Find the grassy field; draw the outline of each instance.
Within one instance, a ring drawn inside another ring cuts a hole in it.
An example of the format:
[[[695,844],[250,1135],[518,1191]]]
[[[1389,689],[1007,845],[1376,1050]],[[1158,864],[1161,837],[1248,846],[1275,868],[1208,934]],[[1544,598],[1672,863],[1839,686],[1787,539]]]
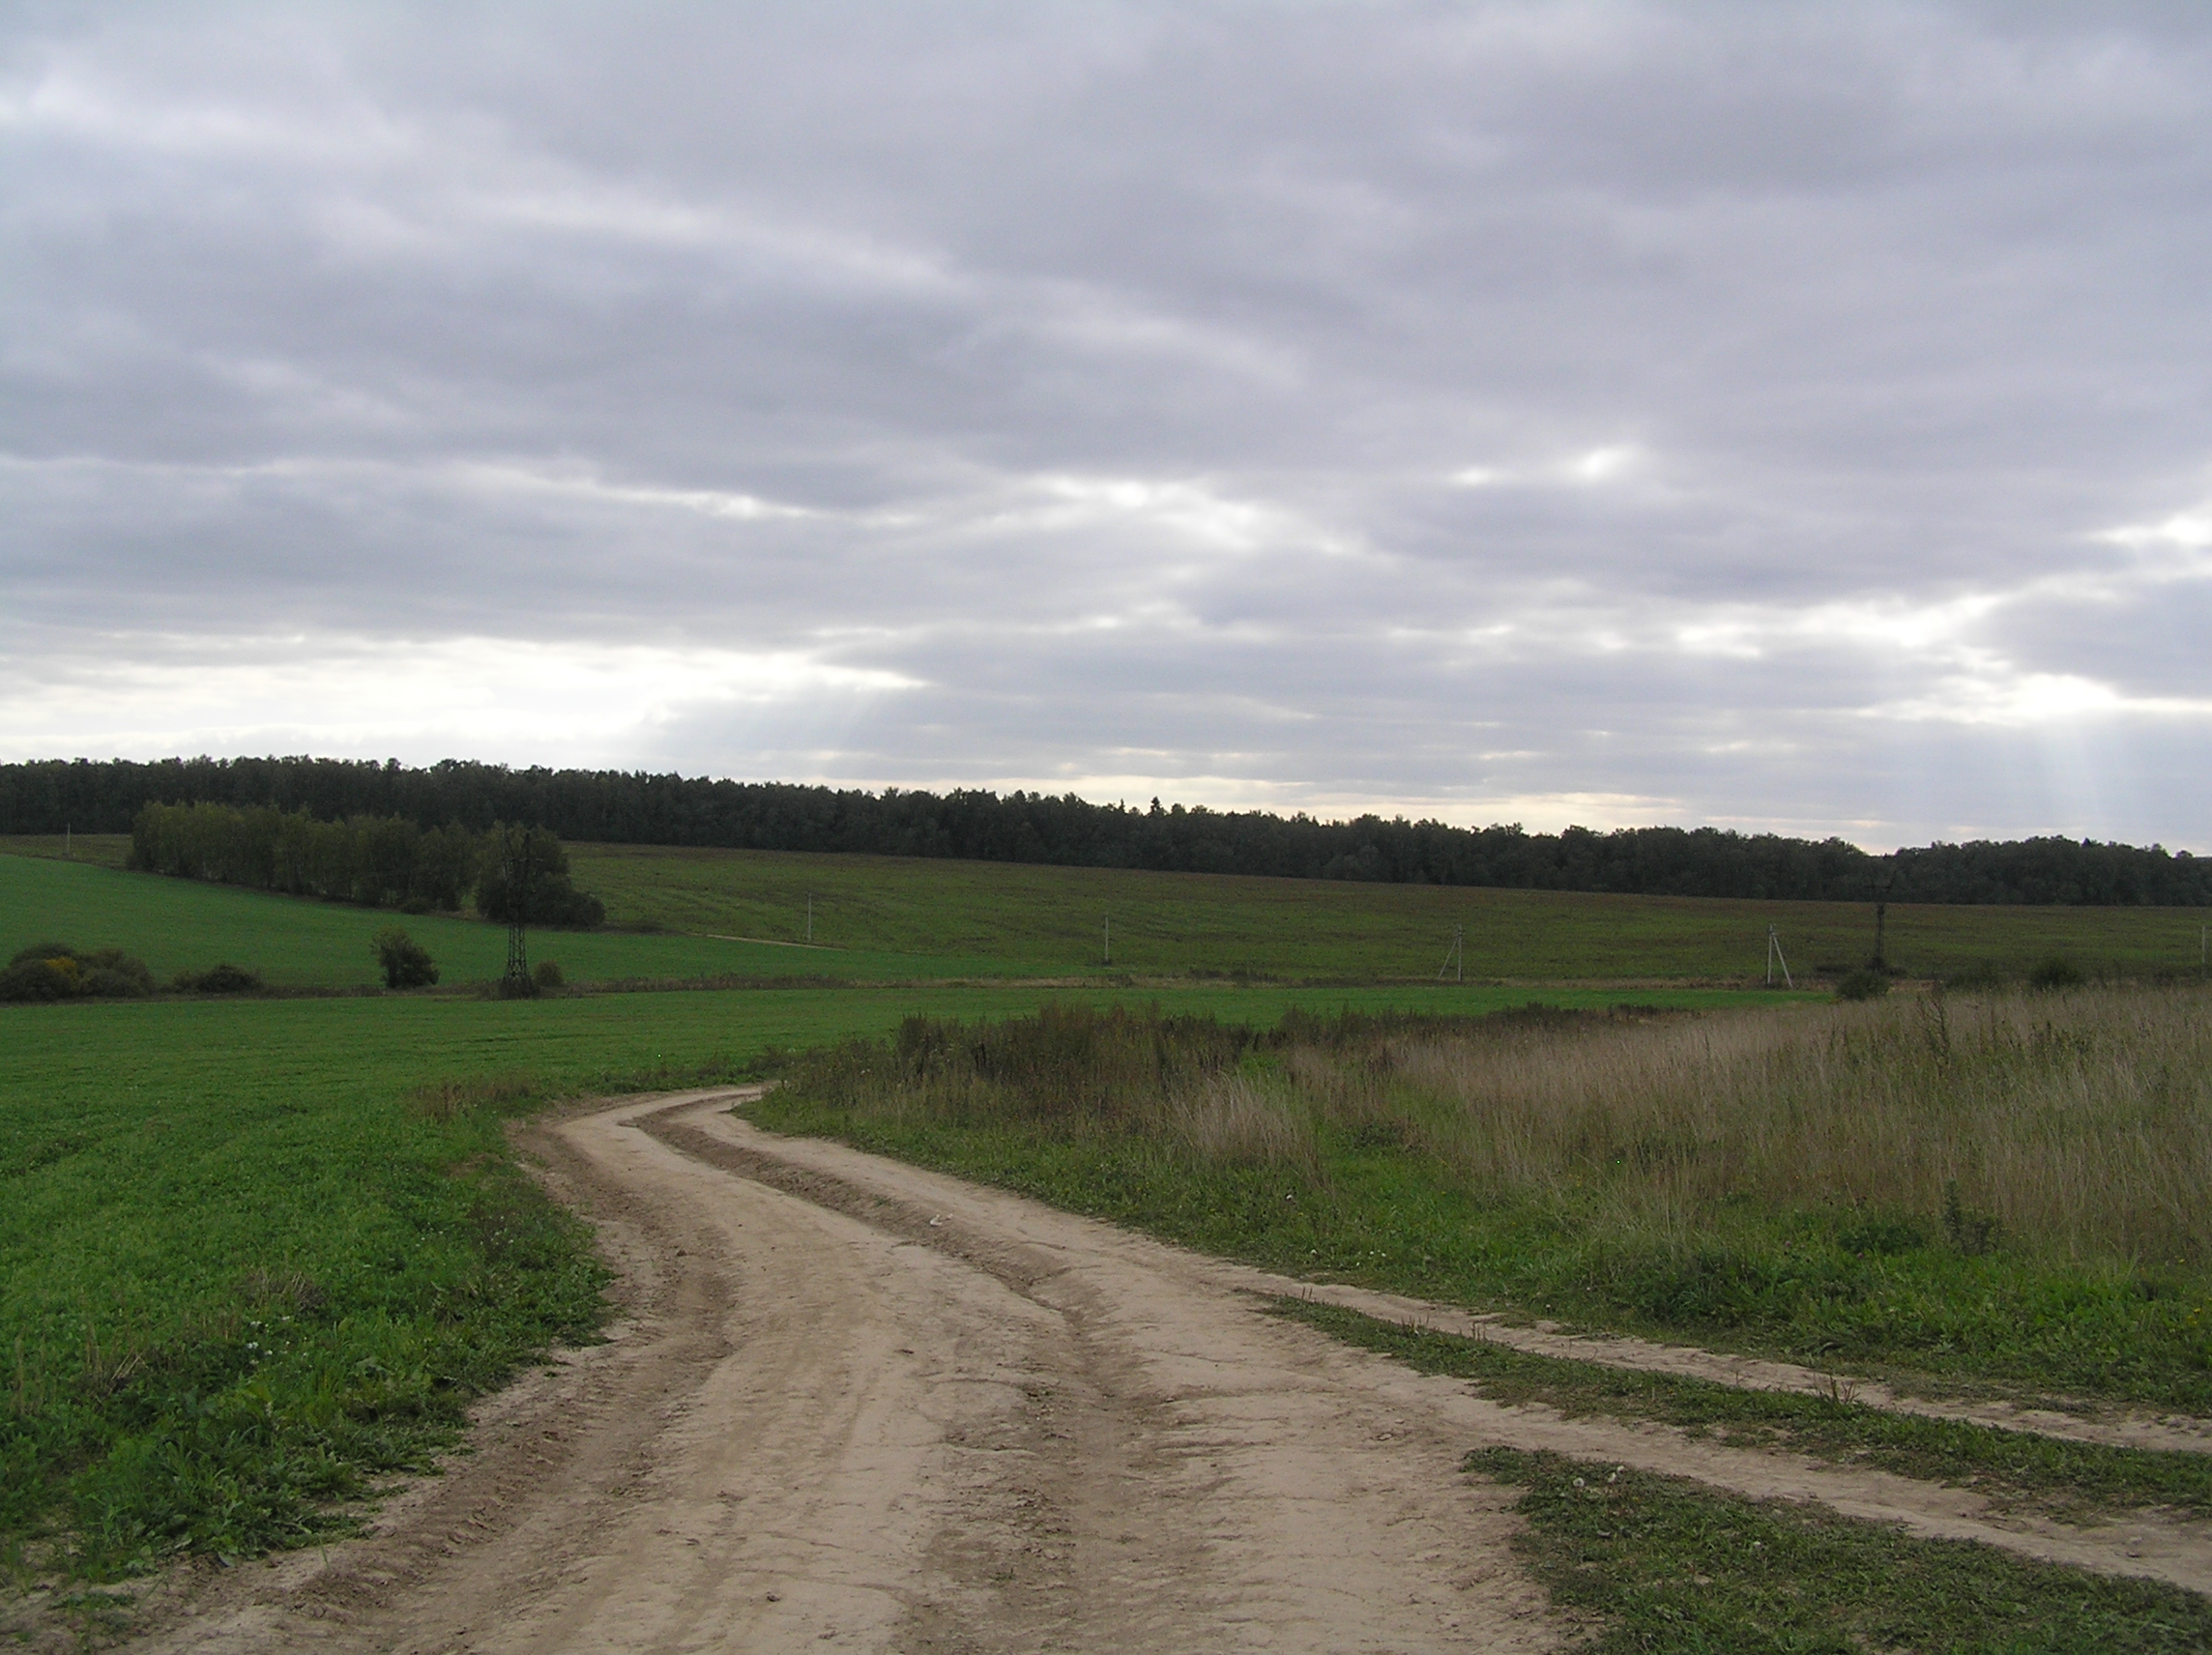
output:
[[[1113,971],[1142,976],[1239,973],[1296,979],[1432,979],[1444,960],[1456,926],[1465,928],[1468,977],[1535,982],[1581,980],[1744,982],[1763,977],[1768,925],[1776,926],[1795,971],[1858,965],[1873,948],[1873,915],[1867,904],[1751,902],[1390,886],[899,858],[576,844],[569,849],[577,884],[605,901],[611,927],[651,928],[692,943],[658,954],[614,936],[544,938],[540,945],[586,976],[646,975],[641,960],[682,961],[684,971],[861,976],[1095,974],[1104,969],[1105,927],[1112,920]],[[1894,905],[1888,914],[1888,957],[1916,975],[1949,974],[1987,967],[2016,976],[2055,954],[2093,970],[2184,971],[2197,964],[2203,910],[1984,908]],[[436,957],[453,957],[455,976],[496,974],[505,945],[421,922]],[[365,981],[365,963],[338,958],[354,934],[335,920],[321,981]],[[82,865],[119,867],[128,841],[111,836],[73,842]],[[59,839],[0,839],[0,853],[46,861],[60,854]],[[802,950],[810,897],[817,948]],[[716,937],[764,939],[771,945],[714,943]]]
[[[890,858],[579,845],[572,854],[579,884],[602,896],[613,920],[683,931],[782,938],[801,936],[811,891],[817,940],[907,954],[986,955],[1046,974],[1097,970],[1110,916],[1114,968],[1142,975],[1237,972],[1292,977],[1426,978],[1438,973],[1456,927],[1465,927],[1467,975],[1526,981],[1688,979],[1738,982],[1763,977],[1767,926],[1778,927],[1793,967],[1857,966],[1873,948],[1873,912],[1865,904],[1744,902],[1376,885]],[[2017,974],[2051,955],[2130,970],[2181,969],[2197,964],[2200,910],[1972,908],[1896,905],[1888,912],[1888,955],[1914,973],[1935,974],[1991,965]]]
[[[666,1087],[751,1075],[800,1048],[891,1031],[909,1014],[994,1020],[1035,1011],[1052,988],[903,985],[597,995],[524,1002],[421,996],[128,1002],[0,1007],[0,1540],[16,1573],[60,1565],[93,1578],[141,1568],[177,1549],[244,1554],[316,1533],[325,1502],[445,1441],[467,1400],[550,1339],[578,1335],[597,1318],[597,1276],[575,1234],[509,1165],[499,1117],[553,1096]],[[1157,1000],[1175,1011],[1269,1020],[1313,997],[1288,986],[1208,984],[1164,991],[1083,990],[1085,1003]],[[1378,1011],[1410,1003],[1480,1012],[1525,995],[1513,990],[1407,985],[1326,990],[1325,1002]],[[254,897],[181,886],[183,893],[254,906]],[[1566,989],[1559,1000],[1601,1004],[1603,991]],[[1690,989],[1671,997],[1695,1005],[1730,997]]]
[[[2024,1001],[2001,1040],[1952,997],[1939,1030],[1917,996],[1858,1008],[1732,987],[1758,975],[1770,922],[1802,966],[1863,956],[1869,916],[1851,906],[1685,903],[880,859],[575,846],[576,873],[625,929],[532,937],[580,983],[739,977],[752,986],[504,1002],[450,993],[0,1006],[0,1550],[17,1578],[129,1574],[184,1550],[242,1555],[326,1530],[332,1503],[449,1442],[466,1403],[553,1340],[589,1336],[600,1279],[578,1230],[513,1169],[501,1120],[549,1098],[796,1071],[801,1083],[752,1111],[766,1125],[833,1134],[1248,1259],[1480,1304],[1949,1380],[2212,1407],[2201,1215],[2202,995],[2149,997],[2185,1010],[2163,1045],[2067,1021],[2081,996]],[[1022,1112],[930,1116],[819,1077],[917,1018],[971,1028],[1031,1018],[1047,1005],[1264,1030],[1304,1016],[1297,1038],[1237,1041],[1237,1060],[1208,1095],[1073,1132]],[[374,980],[367,938],[393,915],[122,872],[120,839],[0,843],[0,955],[44,939],[141,954],[161,977],[229,960],[285,988],[355,989]],[[2052,954],[2138,972],[2192,963],[2197,916],[2142,911],[1893,910],[1891,956],[1921,970],[2026,966]],[[405,917],[455,985],[499,973],[506,931],[468,918]],[[1961,1075],[2036,1074],[2055,1089],[2009,1138]],[[1695,1550],[1700,1525],[1771,1521],[1659,1491],[1666,1556]],[[1426,1041],[1315,1034],[1411,1014],[1441,1020]],[[1470,1020],[1530,1002],[1610,1016],[1571,1031],[1521,1010],[1500,1026]],[[1434,980],[1452,925],[1468,927],[1469,983]],[[1757,1124],[1827,1120],[1822,1156]],[[2060,1129],[2085,1103],[2110,1142]],[[2121,1609],[2045,1580],[2049,1601]],[[2087,1486],[2163,1475],[2098,1465]],[[1827,1439],[1796,1418],[1775,1425],[1801,1447]],[[1116,939],[1111,973],[1094,951],[1107,914]],[[798,948],[810,891],[820,949]],[[1652,1418],[1722,1405],[1674,1397]],[[2042,1470],[2044,1498],[2081,1467]],[[1532,1499],[1557,1480],[1531,1461]]]
[[[497,979],[506,968],[507,928],[468,917],[412,915],[40,857],[0,855],[0,959],[37,942],[58,941],[89,948],[115,946],[145,959],[159,981],[223,961],[259,972],[272,985],[321,988],[365,987],[381,980],[368,943],[378,929],[397,923],[429,950],[448,985]],[[987,959],[917,958],[728,942],[705,937],[605,932],[533,931],[529,939],[532,961],[556,960],[571,982],[730,976],[901,978],[1007,974]]]

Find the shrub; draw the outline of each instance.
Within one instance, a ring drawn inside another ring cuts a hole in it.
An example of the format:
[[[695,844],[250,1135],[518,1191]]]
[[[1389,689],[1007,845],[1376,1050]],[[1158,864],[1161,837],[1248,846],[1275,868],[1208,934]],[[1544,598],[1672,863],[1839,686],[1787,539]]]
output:
[[[86,953],[60,943],[44,943],[19,951],[0,973],[0,1001],[49,1001],[86,996],[109,998],[140,997],[154,992],[152,974],[144,963],[114,948]]]
[[[542,960],[532,971],[532,980],[537,988],[543,990],[562,987],[565,983],[565,973],[558,963],[550,960]]]
[[[393,926],[381,929],[371,939],[370,947],[384,973],[387,987],[394,990],[434,985],[439,979],[439,972],[428,952],[402,929]]]
[[[87,991],[74,959],[63,953],[48,957],[18,958],[0,973],[0,1000],[15,1002],[52,1001],[73,998]]]
[[[1889,993],[1892,985],[1890,977],[1886,973],[1868,968],[1862,968],[1848,973],[1837,982],[1835,994],[1838,1001],[1862,1002],[1877,999]]]
[[[207,994],[234,994],[259,991],[264,986],[260,973],[226,963],[219,963],[207,971],[196,974],[188,973],[178,974],[174,981],[178,990]]]
[[[2077,965],[2062,956],[2052,956],[2036,966],[2028,974],[2028,983],[2035,988],[2050,990],[2078,986],[2083,982],[2084,974]]]
[[[116,998],[131,998],[151,995],[155,986],[151,971],[141,960],[111,948],[77,957],[86,984],[87,992],[95,996]]]

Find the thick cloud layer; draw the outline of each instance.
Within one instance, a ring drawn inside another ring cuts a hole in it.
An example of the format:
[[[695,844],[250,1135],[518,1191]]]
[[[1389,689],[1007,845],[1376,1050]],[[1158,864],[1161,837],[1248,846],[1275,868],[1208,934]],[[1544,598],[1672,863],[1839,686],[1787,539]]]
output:
[[[2212,678],[2212,21],[2198,8],[1451,6],[143,8],[96,22],[30,8],[0,26],[0,744],[9,756],[274,750],[620,765],[862,784],[977,784],[1556,825],[1703,820],[1894,841],[2055,830],[2210,848]]]

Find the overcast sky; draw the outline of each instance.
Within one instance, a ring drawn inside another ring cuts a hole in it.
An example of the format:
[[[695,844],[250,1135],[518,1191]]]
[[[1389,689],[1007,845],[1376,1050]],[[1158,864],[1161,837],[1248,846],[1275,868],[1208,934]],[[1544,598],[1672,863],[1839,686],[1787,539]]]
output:
[[[2212,847],[2212,8],[2026,5],[1154,5],[192,6],[0,7],[0,758],[286,752],[644,768],[877,787],[962,785],[1558,827],[1703,822],[1894,843],[2051,831]]]

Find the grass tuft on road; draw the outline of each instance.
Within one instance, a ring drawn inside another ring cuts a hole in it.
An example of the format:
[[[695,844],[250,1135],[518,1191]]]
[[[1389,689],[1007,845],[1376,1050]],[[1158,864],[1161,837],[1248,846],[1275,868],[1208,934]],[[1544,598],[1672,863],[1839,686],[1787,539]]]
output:
[[[1570,1418],[1595,1415],[1666,1424],[1741,1447],[1780,1449],[1837,1464],[1868,1466],[1917,1479],[1974,1488],[2003,1509],[2032,1509],[2066,1521],[2158,1506],[2188,1517],[2212,1516],[2212,1457],[2185,1452],[2124,1449],[1876,1409],[1840,1397],[1746,1390],[1687,1377],[1622,1370],[1511,1349],[1499,1344],[1389,1323],[1341,1307],[1285,1297],[1272,1309],[1352,1345],[1387,1355],[1420,1372],[1470,1379],[1484,1398],[1504,1406],[1544,1405]]]

